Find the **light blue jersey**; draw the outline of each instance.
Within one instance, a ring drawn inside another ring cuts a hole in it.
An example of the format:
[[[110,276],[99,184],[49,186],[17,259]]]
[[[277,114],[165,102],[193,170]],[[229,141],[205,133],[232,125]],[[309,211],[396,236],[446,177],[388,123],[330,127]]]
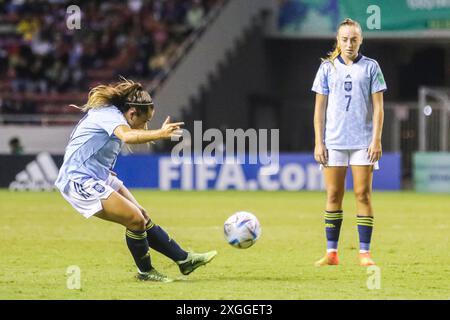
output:
[[[311,91],[328,96],[328,102],[326,112],[324,142],[327,149],[345,150],[369,148],[372,138],[372,118],[373,110],[371,100],[371,95],[376,92],[383,91],[387,89],[381,69],[376,61],[359,54],[352,65],[346,65],[340,55],[332,63],[328,61],[323,62],[318,71]]]
[[[106,181],[116,161],[118,155],[124,143],[112,133],[118,125],[128,125],[126,120],[121,111],[114,106],[107,106],[97,109],[91,109],[79,122],[73,131],[71,135],[69,143],[65,151],[64,161],[55,184],[60,191],[65,192],[69,181],[71,180],[80,184],[91,178],[98,180]]]

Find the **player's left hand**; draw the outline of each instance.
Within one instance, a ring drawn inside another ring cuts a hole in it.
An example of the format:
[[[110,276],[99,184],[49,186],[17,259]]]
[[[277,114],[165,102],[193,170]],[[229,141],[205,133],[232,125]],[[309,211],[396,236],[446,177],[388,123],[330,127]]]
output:
[[[179,122],[171,123],[170,120],[170,116],[168,116],[164,122],[160,130],[159,130],[161,134],[161,138],[170,138],[174,137],[178,138],[182,136],[182,133],[181,126],[184,125],[184,122]]]
[[[378,162],[382,155],[382,148],[381,141],[379,141],[373,140],[370,145],[368,149],[368,157],[370,162],[373,163]]]

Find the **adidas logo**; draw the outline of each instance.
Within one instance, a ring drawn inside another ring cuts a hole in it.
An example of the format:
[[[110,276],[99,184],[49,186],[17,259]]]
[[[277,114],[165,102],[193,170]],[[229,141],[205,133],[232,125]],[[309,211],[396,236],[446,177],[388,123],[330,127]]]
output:
[[[33,161],[26,165],[25,169],[17,174],[14,181],[10,183],[9,188],[12,191],[50,191],[55,189],[54,182],[56,181],[58,174],[58,168],[48,152],[42,152],[36,156],[36,160]]]

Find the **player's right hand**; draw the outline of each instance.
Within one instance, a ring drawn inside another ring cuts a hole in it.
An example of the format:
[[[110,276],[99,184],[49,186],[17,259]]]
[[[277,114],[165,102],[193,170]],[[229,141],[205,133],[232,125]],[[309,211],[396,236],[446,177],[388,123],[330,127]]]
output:
[[[314,157],[315,159],[319,164],[326,165],[328,161],[328,152],[324,144],[322,143],[320,144],[316,144],[315,146],[314,153]]]
[[[184,122],[180,122],[170,123],[170,116],[168,116],[164,122],[160,130],[161,134],[161,138],[165,138],[180,137],[182,136],[182,133],[181,126],[184,125]]]

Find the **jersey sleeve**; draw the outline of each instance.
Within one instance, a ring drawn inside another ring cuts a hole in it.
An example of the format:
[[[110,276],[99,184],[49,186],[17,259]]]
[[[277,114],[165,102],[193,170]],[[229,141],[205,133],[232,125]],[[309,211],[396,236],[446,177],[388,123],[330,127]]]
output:
[[[312,89],[311,90],[316,93],[324,95],[328,95],[329,93],[328,80],[328,67],[329,63],[322,63],[320,66],[313,83]]]
[[[100,127],[107,132],[110,137],[113,133],[116,127],[120,125],[124,125],[129,126],[124,116],[123,115],[117,108],[113,107],[108,107],[103,110],[97,114],[98,118],[97,117],[97,122]]]
[[[374,93],[387,90],[387,88],[382,71],[378,63],[374,63],[376,64],[372,67],[371,74],[371,93],[374,94]]]

